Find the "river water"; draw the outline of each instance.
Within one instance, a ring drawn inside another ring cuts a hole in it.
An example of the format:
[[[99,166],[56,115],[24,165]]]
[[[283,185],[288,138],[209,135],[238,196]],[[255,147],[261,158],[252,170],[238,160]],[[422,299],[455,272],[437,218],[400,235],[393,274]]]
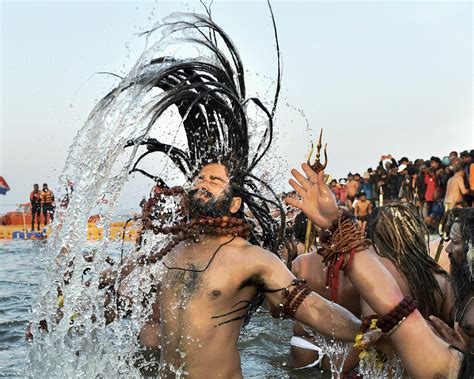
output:
[[[28,377],[28,369],[29,365],[28,354],[29,345],[24,336],[25,330],[31,317],[31,305],[34,301],[43,272],[46,243],[41,241],[1,241],[0,247],[0,377]],[[275,320],[263,311],[255,315],[248,326],[242,331],[239,346],[241,354],[243,374],[245,378],[296,378],[321,377],[321,371],[317,369],[295,371],[291,369],[289,359],[289,347],[288,342],[291,336],[291,320]],[[119,250],[118,243],[115,247]]]

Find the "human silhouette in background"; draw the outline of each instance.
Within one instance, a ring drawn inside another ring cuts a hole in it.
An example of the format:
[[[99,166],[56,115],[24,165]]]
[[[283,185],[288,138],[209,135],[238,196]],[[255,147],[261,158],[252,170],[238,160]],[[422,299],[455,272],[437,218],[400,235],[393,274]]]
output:
[[[48,187],[47,183],[43,183],[43,189],[40,196],[41,198],[41,203],[43,214],[44,221],[44,225],[47,225],[48,221],[48,213],[52,222],[53,221],[54,211],[54,195],[50,189]]]
[[[31,229],[33,231],[35,230],[34,225],[35,221],[35,217],[36,215],[37,222],[37,226],[38,232],[40,229],[40,225],[41,203],[41,193],[39,190],[39,185],[34,183],[33,190],[30,194],[31,210],[32,214]]]

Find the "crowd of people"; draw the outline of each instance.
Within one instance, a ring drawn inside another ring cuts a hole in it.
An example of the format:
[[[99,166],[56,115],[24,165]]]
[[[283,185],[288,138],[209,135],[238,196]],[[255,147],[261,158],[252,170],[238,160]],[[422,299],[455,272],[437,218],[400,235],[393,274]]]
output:
[[[406,157],[397,160],[390,155],[382,156],[376,168],[369,168],[362,174],[349,172],[346,178],[330,180],[330,186],[339,204],[346,207],[354,213],[359,220],[362,227],[365,228],[366,224],[365,220],[374,207],[398,201],[414,204],[423,217],[426,224],[432,231],[436,231],[440,221],[446,210],[458,207],[465,208],[473,205],[474,197],[474,150],[461,152],[453,151],[442,159],[433,155],[429,160],[417,159],[413,161]]]
[[[55,203],[54,204],[55,198],[53,192],[48,188],[48,184],[44,183],[41,191],[40,192],[38,183],[33,185],[33,190],[30,194],[31,212],[32,213],[31,230],[34,231],[35,229],[35,219],[37,226],[37,230],[41,232],[40,226],[41,222],[40,218],[42,213],[43,217],[43,225],[46,226],[50,222],[52,222],[54,217]]]
[[[291,317],[295,322],[293,345],[294,367],[314,366],[314,357],[302,356],[302,351],[317,352],[317,342],[306,328],[334,340],[353,343],[357,350],[344,371],[349,371],[358,365],[384,366],[389,355],[394,353],[403,365],[400,376],[391,370],[385,371],[389,377],[437,378],[472,378],[474,345],[474,298],[472,274],[474,223],[473,209],[452,209],[474,186],[472,153],[451,154],[446,160],[432,157],[429,162],[384,156],[375,170],[327,185],[322,169],[304,163],[301,171],[293,169],[288,177],[296,195],[283,199],[292,212],[301,211],[290,226],[284,223],[284,209],[274,191],[254,171],[272,143],[274,114],[258,99],[245,97],[245,73],[236,48],[222,29],[205,16],[188,14],[184,20],[172,20],[173,33],[195,31],[190,41],[207,50],[213,59],[154,59],[137,66],[94,110],[90,117],[114,126],[111,115],[120,114],[121,98],[131,91],[131,101],[126,103],[127,114],[147,113],[154,124],[172,106],[178,108],[186,138],[185,147],[171,146],[154,138],[131,140],[126,146],[147,146],[147,151],[138,157],[133,169],[156,181],[159,177],[136,167],[148,153],[164,154],[187,180],[185,187],[163,187],[142,204],[140,235],[129,259],[94,277],[102,288],[108,288],[111,299],[104,307],[116,312],[109,322],[119,322],[137,308],[148,307],[147,316],[139,334],[140,344],[159,353],[155,376],[166,378],[180,376],[242,378],[237,342],[242,329],[261,305],[275,318]],[[426,228],[420,214],[431,216],[437,198],[444,199],[443,211],[448,211],[445,233],[452,240],[446,248],[451,265],[446,271],[429,255]],[[262,133],[250,132],[246,105],[250,99],[269,117]],[[133,274],[152,283],[146,291],[141,285],[126,287]],[[90,325],[91,316],[78,315],[72,322]],[[250,150],[252,137],[263,138]],[[82,272],[71,275],[72,280],[82,280]],[[144,109],[142,101],[145,96],[152,108]],[[69,250],[63,244],[59,253],[67,255]],[[217,46],[216,35],[226,42]],[[73,307],[65,298],[61,306]],[[271,213],[273,208],[279,208],[280,214]],[[302,247],[307,254],[297,256]],[[70,318],[57,321],[70,324]],[[274,108],[278,99],[278,82]],[[464,184],[465,172],[469,183]]]

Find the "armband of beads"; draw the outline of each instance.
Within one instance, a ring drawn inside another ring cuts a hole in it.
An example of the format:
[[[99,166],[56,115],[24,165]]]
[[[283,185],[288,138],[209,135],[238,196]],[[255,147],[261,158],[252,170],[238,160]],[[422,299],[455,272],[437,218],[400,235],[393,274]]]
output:
[[[311,289],[307,284],[305,279],[294,279],[290,286],[283,288],[282,301],[278,305],[276,310],[271,313],[273,317],[278,318],[284,318],[287,316],[294,317],[295,314],[299,307],[307,296],[311,293]],[[290,292],[289,287],[294,285],[294,287]]]
[[[418,305],[417,301],[410,296],[406,296],[394,309],[384,316],[377,322],[377,326],[381,329],[384,334],[391,335],[411,313],[416,309]]]

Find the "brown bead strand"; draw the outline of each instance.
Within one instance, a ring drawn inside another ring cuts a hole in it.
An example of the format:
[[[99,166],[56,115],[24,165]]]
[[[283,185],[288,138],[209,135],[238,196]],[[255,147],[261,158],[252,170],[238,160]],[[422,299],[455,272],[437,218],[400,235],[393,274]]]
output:
[[[276,318],[282,318],[289,315],[289,316],[293,317],[299,307],[306,297],[312,290],[307,284],[305,279],[293,279],[292,283],[287,287],[282,289],[282,302],[279,304],[277,309],[271,312],[271,315]],[[295,286],[291,291],[287,288],[291,286]]]
[[[323,256],[323,262],[328,266],[334,265],[340,255],[348,253],[354,249],[357,251],[364,249],[370,246],[371,242],[365,238],[363,233],[356,222],[352,220],[352,216],[344,212],[340,212],[338,219],[333,221],[333,223],[325,230],[321,233],[320,240],[321,247],[318,249],[318,253]]]
[[[290,306],[293,301],[301,290],[302,286],[304,286],[306,283],[305,279],[304,279],[297,280],[293,280],[292,285],[296,286],[290,292],[285,288],[282,295],[286,300],[284,304],[283,310],[285,314],[289,314],[289,312]]]
[[[296,299],[290,307],[288,311],[288,315],[292,317],[294,317],[295,314],[299,307],[307,296],[312,292],[311,288],[306,284],[301,284],[301,289]]]
[[[244,220],[235,217],[227,216],[217,217],[203,216],[197,219],[169,227],[157,227],[155,226],[151,228],[155,234],[171,234],[176,235],[163,249],[145,259],[144,263],[154,263],[162,258],[181,242],[187,240],[198,240],[200,234],[213,235],[224,235],[239,236],[246,239],[250,237],[250,226],[245,224]]]
[[[394,309],[377,321],[377,325],[382,331],[384,333],[388,333],[393,332],[396,327],[417,308],[418,304],[417,301],[410,296],[406,296]]]

